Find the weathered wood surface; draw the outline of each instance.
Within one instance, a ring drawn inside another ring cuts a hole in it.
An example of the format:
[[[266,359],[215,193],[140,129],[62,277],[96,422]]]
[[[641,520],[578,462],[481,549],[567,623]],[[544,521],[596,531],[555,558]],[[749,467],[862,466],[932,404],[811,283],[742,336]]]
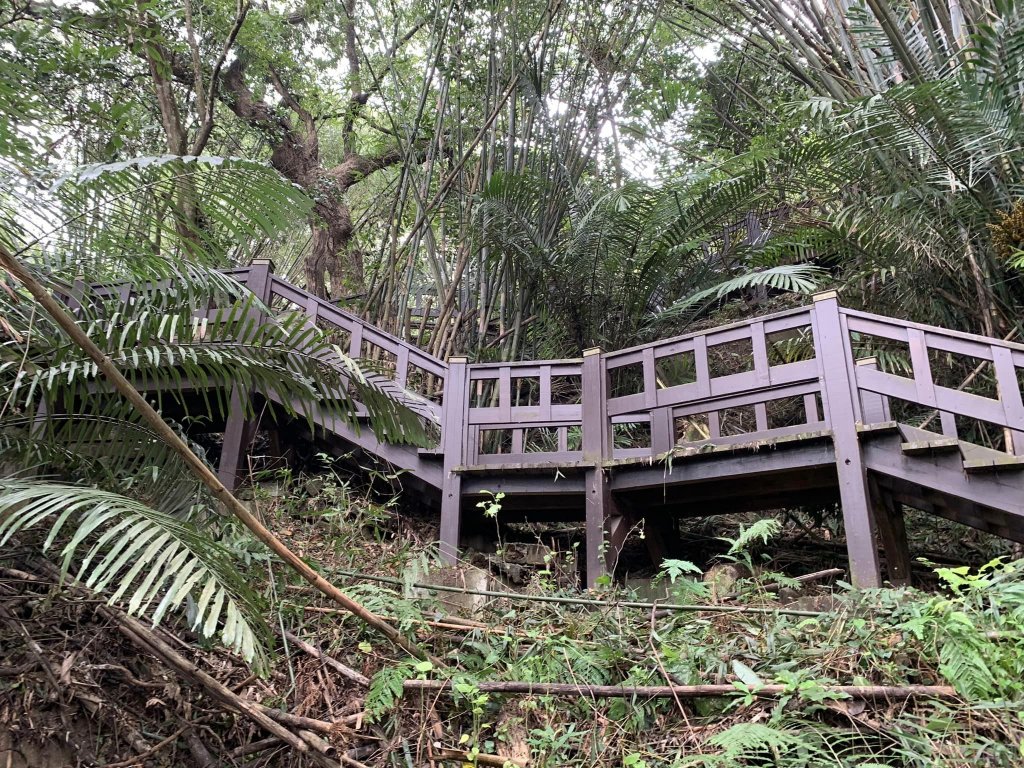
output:
[[[462,357],[444,361],[273,275],[273,265],[264,261],[226,273],[253,292],[271,312],[304,312],[311,324],[338,336],[351,357],[374,360],[378,387],[440,429],[439,446],[425,450],[386,445],[313,407],[312,416],[324,433],[403,469],[440,497],[442,553],[453,561],[458,555],[464,505],[486,489],[527,497],[537,514],[553,511],[587,521],[587,578],[592,584],[607,565],[598,554],[622,527],[626,507],[639,500],[655,514],[694,514],[687,500],[699,501],[709,510],[759,508],[829,492],[841,498],[854,583],[871,587],[881,580],[876,531],[891,532],[903,503],[1018,540],[1024,539],[1024,345],[841,308],[834,292],[819,294],[809,306],[613,352],[589,349],[578,359],[472,364]],[[936,383],[931,361],[941,355],[990,366],[995,395],[983,396]],[[253,428],[236,407],[226,425],[220,477],[228,484],[238,483]],[[957,419],[977,419],[1004,436],[1005,450],[997,451],[963,441],[957,433]],[[883,370],[875,357],[854,359],[865,338],[904,349],[906,370]],[[930,410],[941,434],[894,422],[891,405],[899,401]],[[91,301],[132,302],[139,292],[130,285],[91,287]],[[62,297],[73,307],[88,299],[78,283]],[[905,563],[901,553],[889,553],[888,562]],[[882,535],[891,549],[901,537]],[[201,313],[215,318],[215,307]]]

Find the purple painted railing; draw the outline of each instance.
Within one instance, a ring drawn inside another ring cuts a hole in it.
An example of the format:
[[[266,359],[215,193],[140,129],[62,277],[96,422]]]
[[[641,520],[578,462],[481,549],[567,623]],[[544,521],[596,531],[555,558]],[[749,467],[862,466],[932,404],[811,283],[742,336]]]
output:
[[[961,437],[956,420],[973,419],[995,427],[1007,454],[1024,457],[1024,346],[841,308],[834,293],[818,294],[809,306],[613,352],[586,350],[580,359],[470,365],[464,357],[442,362],[406,341],[378,329],[354,315],[276,277],[269,261],[226,272],[260,298],[273,314],[298,311],[356,358],[372,360],[385,389],[440,426],[440,450],[402,453],[405,468],[439,488],[442,496],[441,552],[451,559],[458,554],[464,474],[567,469],[585,473],[588,579],[593,581],[603,568],[600,551],[617,513],[608,471],[682,449],[766,441],[791,435],[831,438],[853,574],[863,584],[877,583],[878,555],[874,540],[869,482],[858,425],[887,422],[894,407],[929,408],[947,438]],[[938,381],[933,367],[954,358],[994,384],[994,390],[981,394]],[[230,417],[225,435],[225,463],[240,461],[248,436],[240,413]],[[132,301],[133,286],[93,287],[92,297]],[[861,351],[884,350],[900,364],[879,367],[874,358],[855,359]],[[81,295],[80,284],[65,297],[72,307]],[[210,316],[212,307],[196,314]]]

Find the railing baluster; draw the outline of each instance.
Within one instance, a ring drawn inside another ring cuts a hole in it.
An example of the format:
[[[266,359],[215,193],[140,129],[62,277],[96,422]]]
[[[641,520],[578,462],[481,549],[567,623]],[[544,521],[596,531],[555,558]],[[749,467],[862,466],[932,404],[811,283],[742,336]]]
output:
[[[511,454],[523,454],[524,448],[525,428],[516,428],[512,430],[512,439]]]
[[[768,425],[766,403],[762,402],[754,404],[756,432],[761,432],[768,431]]]
[[[803,396],[803,401],[805,412],[805,416],[807,424],[818,424],[822,422],[822,417],[818,410],[817,399],[814,394],[808,394]]]
[[[397,355],[395,377],[395,383],[399,386],[405,388],[408,376],[409,358],[409,348],[404,345],[399,345],[397,351]]]
[[[308,323],[310,327],[316,328],[319,317],[319,312],[320,302],[315,296],[311,295],[306,299],[305,312],[308,318]]]
[[[666,453],[674,447],[674,429],[672,409],[668,407],[654,409],[651,413],[651,446],[652,454],[657,456]]]
[[[701,335],[694,338],[694,358],[695,372],[697,387],[697,394],[698,398],[709,397],[711,393],[709,368],[707,350],[707,341],[705,336]]]
[[[995,371],[998,392],[1008,424],[1015,424],[1024,426],[1024,406],[1011,351],[1005,347],[992,345],[993,366]],[[1006,430],[1008,439],[1006,448],[1008,452],[1017,455],[1024,455],[1024,431],[1015,430],[1011,428]]]
[[[946,411],[939,411],[941,431],[944,436],[954,438],[958,438],[958,430],[954,414]]]
[[[546,365],[541,367],[539,379],[539,394],[540,420],[545,421],[551,420],[552,404],[551,382],[552,374],[552,370],[550,365]]]
[[[862,389],[858,390],[861,409],[861,418],[865,424],[879,423],[889,421],[890,417],[888,399],[882,395]],[[877,360],[874,356],[856,360],[856,366],[873,370],[877,370]]]
[[[499,371],[498,386],[498,396],[499,420],[503,422],[511,421],[512,394],[511,391],[511,367],[504,367]]]
[[[362,356],[363,334],[364,325],[360,322],[356,322],[353,326],[350,339],[349,357],[357,359]]]
[[[917,388],[918,401],[922,404],[932,407],[937,407],[937,402],[924,333],[918,329],[910,328],[907,331],[914,380]]]
[[[642,357],[642,364],[644,395],[644,405],[648,408],[655,408],[657,405],[657,381],[656,377],[655,352],[654,347],[648,347],[643,350]]]
[[[750,325],[754,368],[756,375],[758,386],[766,387],[770,385],[770,371],[764,326],[764,322],[755,322]]]

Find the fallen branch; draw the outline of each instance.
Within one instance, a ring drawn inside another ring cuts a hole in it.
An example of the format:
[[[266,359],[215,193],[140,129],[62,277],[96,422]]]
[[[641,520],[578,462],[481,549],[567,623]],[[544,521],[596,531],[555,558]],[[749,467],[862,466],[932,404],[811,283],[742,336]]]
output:
[[[689,698],[721,697],[746,692],[731,684],[684,685],[672,686],[648,686],[580,685],[568,683],[537,683],[515,681],[511,682],[482,682],[475,685],[479,692],[601,698],[668,698],[672,697]],[[873,700],[922,698],[955,699],[959,696],[951,686],[910,685],[904,686],[878,686],[834,685],[821,688],[828,693],[846,695],[852,698]],[[406,692],[441,691],[450,690],[452,683],[447,680],[405,680],[402,686]],[[784,685],[763,685],[749,689],[752,695],[760,697],[775,697],[793,692],[792,687]]]
[[[811,583],[833,577],[841,577],[845,573],[844,569],[838,568],[832,568],[801,575],[794,578],[794,580],[802,584]],[[764,591],[769,592],[778,592],[783,588],[783,584],[770,584],[764,587]]]
[[[431,757],[436,760],[460,762],[466,764],[474,764],[485,766],[493,766],[497,768],[504,768],[509,765],[525,767],[527,762],[503,756],[486,754],[472,754],[462,750],[440,748],[433,750]]]
[[[344,717],[337,721],[331,722],[300,716],[262,705],[257,705],[260,711],[267,716],[275,720],[283,725],[328,734],[336,733],[340,726],[357,726],[364,716],[362,713]]]
[[[338,661],[290,632],[286,631],[285,636],[287,640],[312,657],[322,661],[343,676],[365,687],[369,686],[370,680],[362,674]]]
[[[337,749],[332,745],[317,734],[307,730],[300,730],[298,735],[318,752],[329,757],[333,756],[337,754]]]
[[[111,763],[106,763],[104,768],[130,768],[134,766],[143,766],[146,760],[159,751],[172,743],[187,730],[193,726],[190,722],[180,728],[164,739],[151,747],[144,752],[131,758]]]
[[[243,699],[173,649],[150,629],[136,619],[109,605],[101,603],[96,605],[95,610],[117,627],[119,631],[141,650],[154,656],[182,676],[206,689],[211,696],[233,710],[247,717],[266,731],[300,752],[310,752],[310,747],[306,742],[263,712],[262,705]],[[32,565],[56,581],[60,579],[60,572],[55,566],[43,560],[34,559]],[[74,594],[94,597],[90,591],[67,576],[64,587]]]

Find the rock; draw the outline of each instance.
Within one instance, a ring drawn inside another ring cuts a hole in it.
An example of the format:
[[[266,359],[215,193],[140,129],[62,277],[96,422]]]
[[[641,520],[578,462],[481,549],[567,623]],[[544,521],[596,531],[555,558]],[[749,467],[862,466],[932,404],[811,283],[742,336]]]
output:
[[[747,567],[737,563],[724,563],[711,566],[705,573],[703,577],[703,582],[709,586],[711,599],[716,602],[733,593],[736,582],[742,579],[750,577],[751,573]]]
[[[511,542],[504,545],[502,556],[505,562],[533,566],[544,566],[548,564],[548,559],[551,555],[551,549],[546,544]]]
[[[423,573],[415,574],[414,582],[433,584],[477,591],[490,591],[492,587],[490,575],[482,569],[436,566]],[[414,593],[420,596],[433,596],[446,612],[465,618],[471,618],[490,599],[485,595],[443,591],[434,592],[417,588]]]
[[[636,593],[638,600],[642,602],[664,602],[672,600],[670,592],[671,583],[665,578],[655,580],[650,578],[632,577],[626,577],[625,586]]]

